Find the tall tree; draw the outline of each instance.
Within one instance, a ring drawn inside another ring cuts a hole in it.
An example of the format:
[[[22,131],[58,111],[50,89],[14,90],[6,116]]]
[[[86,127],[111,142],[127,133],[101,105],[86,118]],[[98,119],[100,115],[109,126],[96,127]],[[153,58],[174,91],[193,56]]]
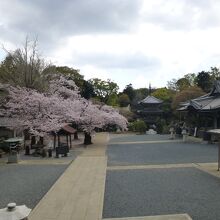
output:
[[[171,105],[173,98],[175,94],[176,93],[172,90],[168,89],[166,87],[164,88],[160,88],[155,90],[152,94],[152,96],[153,96],[164,101],[162,107],[162,108],[164,112],[164,118],[169,119],[172,117],[172,110]]]
[[[179,79],[178,79],[176,83],[177,89],[179,91],[181,91],[190,87],[191,85],[188,79],[184,77]]]
[[[113,94],[117,94],[117,93],[119,89],[118,84],[114,82],[109,79],[107,81],[96,78],[94,78],[89,80],[89,83],[91,83],[94,89],[94,91],[97,96],[102,102],[106,102],[108,100],[109,96]]]
[[[168,89],[165,87],[163,88],[159,88],[155,90],[152,94],[152,96],[153,96],[164,101],[172,101],[173,95],[174,97],[174,92],[172,90]]]
[[[126,107],[130,104],[130,100],[128,95],[123,93],[119,95],[119,103],[121,107]]]
[[[127,94],[131,102],[132,102],[135,96],[135,91],[132,85],[133,84],[130,84],[126,85],[125,89],[123,91],[124,94]]]
[[[147,97],[148,94],[149,96],[149,89],[147,88],[139,88],[134,90],[135,94],[135,96],[133,100],[133,104],[135,104],[139,101]]]
[[[189,73],[183,76],[185,77],[183,78],[187,79],[190,85],[190,86],[194,86],[195,84],[196,74],[194,73]]]
[[[212,79],[209,73],[210,72],[202,71],[200,72],[199,72],[195,80],[197,86],[201,88],[204,92],[209,92],[211,90],[212,86]]]
[[[118,96],[117,94],[111,94],[108,99],[106,103],[107,105],[112,106],[118,106],[119,105],[119,101]]]
[[[82,86],[80,91],[81,91],[82,98],[83,96],[85,99],[89,99],[96,96],[95,95],[95,94],[93,86],[89,81],[84,80],[83,82],[83,86]]]
[[[179,90],[178,89],[177,84],[177,79],[173,79],[169,81],[168,80],[167,85],[168,89],[175,91]]]
[[[37,48],[37,41],[29,41],[27,37],[24,47],[18,49],[13,52],[8,51],[5,49],[7,56],[0,66],[0,82],[4,83],[8,83],[15,86],[16,85],[23,87],[36,89],[40,91],[44,91],[47,89],[48,83],[47,77],[50,72],[54,71],[54,68],[50,64],[46,64],[45,60],[40,57]]]
[[[56,71],[64,75],[67,79],[72,80],[74,81],[76,85],[80,88],[82,88],[84,83],[84,76],[80,74],[80,70],[76,69],[66,66],[57,66],[56,69]]]
[[[211,67],[210,76],[211,74],[212,81],[219,80],[220,80],[220,69],[216,67]]]

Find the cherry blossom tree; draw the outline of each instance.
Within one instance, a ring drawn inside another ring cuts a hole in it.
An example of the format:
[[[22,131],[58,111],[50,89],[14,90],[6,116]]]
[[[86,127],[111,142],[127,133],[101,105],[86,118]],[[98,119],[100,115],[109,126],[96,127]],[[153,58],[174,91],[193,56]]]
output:
[[[123,130],[125,130],[127,126],[127,120],[119,114],[117,110],[109,106],[94,105],[92,102],[85,99],[80,96],[78,88],[73,81],[65,79],[64,77],[57,77],[51,81],[47,93],[41,93],[33,89],[22,87],[15,87],[8,85],[0,85],[0,88],[4,88],[8,93],[0,109],[0,115],[11,118],[15,120],[14,128],[22,128],[23,130],[28,129],[31,134],[42,136],[52,131],[57,131],[67,123],[73,123],[78,124],[85,134],[84,144],[91,144],[91,133],[97,128],[104,128],[108,125],[116,125]]]
[[[127,126],[127,122],[126,118],[119,114],[117,110],[111,107],[106,105],[102,106],[98,105],[94,105],[92,102],[85,99],[80,96],[78,88],[72,80],[68,80],[62,76],[58,77],[51,81],[50,90],[53,94],[56,94],[61,96],[75,107],[75,114],[79,117],[74,119],[71,121],[79,125],[79,127],[83,130],[85,135],[84,144],[91,144],[91,133],[97,128],[103,128],[109,125],[116,125],[122,129],[122,130],[126,130]]]
[[[4,108],[1,108],[1,114],[5,117],[13,118],[15,121],[14,127],[15,129],[19,128],[28,129],[32,134],[42,136],[46,133],[55,130],[59,130],[62,126],[64,122],[64,116],[62,113],[62,106],[57,104],[60,100],[57,96],[48,97],[43,94],[31,89],[24,88],[18,87],[8,86],[4,88],[8,91],[8,95],[6,99],[4,104]]]
[[[104,129],[109,125],[115,125],[119,127],[123,130],[127,130],[127,119],[121,115],[119,113],[117,110],[109,106],[105,105],[103,106],[95,105],[88,101],[87,105],[83,111],[80,118],[80,122],[79,123],[81,128],[84,130],[85,134],[84,144],[92,144],[91,139],[91,133],[97,128]]]
[[[0,108],[0,113],[5,117],[13,118],[16,122],[13,128],[19,128],[28,129],[32,134],[42,136],[51,131],[58,131],[64,124],[79,120],[80,112],[82,103],[76,100],[76,102],[71,102],[67,100],[56,94],[47,95],[49,94],[40,93],[35,90],[25,88],[9,86],[3,86],[8,92],[7,98],[5,99],[4,108]]]
[[[112,107],[107,105],[103,105],[100,110],[103,112],[102,114],[104,118],[105,124],[106,125],[115,125],[119,127],[122,131],[127,130],[127,126],[128,122],[126,118],[120,114],[118,110]]]

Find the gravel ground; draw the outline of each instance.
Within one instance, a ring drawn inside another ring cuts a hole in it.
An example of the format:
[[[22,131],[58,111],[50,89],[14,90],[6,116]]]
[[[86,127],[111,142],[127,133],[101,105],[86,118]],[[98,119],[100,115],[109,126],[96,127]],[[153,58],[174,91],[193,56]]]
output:
[[[54,183],[64,171],[67,167],[67,165],[2,165],[0,168],[0,208],[4,208],[10,202],[16,202],[17,206],[18,205],[26,204],[29,208],[34,208],[47,191],[49,190]]]
[[[20,154],[20,160],[45,160],[56,161],[54,160],[59,161],[60,159],[61,158],[56,158],[56,152],[54,151],[52,152],[52,156],[50,159],[48,156],[44,158],[40,157],[42,156],[36,157],[35,157],[31,155],[25,155],[25,151],[21,151]],[[61,157],[63,161],[64,160],[71,161],[75,159],[80,153],[79,151],[74,150],[70,150],[69,155],[68,157]],[[35,150],[31,150],[31,153],[35,152],[33,151]]]
[[[108,171],[107,174],[104,205],[103,216],[105,218],[141,216],[156,215],[170,214],[187,213],[191,216],[193,220],[215,220],[220,219],[220,211],[219,207],[220,195],[220,187],[219,179],[215,177],[194,168],[172,168],[170,169],[138,170],[116,171]]]
[[[142,141],[150,141],[165,140],[169,140],[170,136],[171,135],[145,135],[147,134],[141,135],[134,135],[136,134],[128,135],[123,135],[111,134],[110,137],[110,143],[113,142],[125,142]]]
[[[125,165],[151,164],[167,164],[184,163],[188,163],[217,162],[217,145],[213,145],[193,143],[153,143],[149,144],[136,144],[128,145],[124,144],[120,145],[115,144],[109,145],[107,150],[108,158],[108,166]]]

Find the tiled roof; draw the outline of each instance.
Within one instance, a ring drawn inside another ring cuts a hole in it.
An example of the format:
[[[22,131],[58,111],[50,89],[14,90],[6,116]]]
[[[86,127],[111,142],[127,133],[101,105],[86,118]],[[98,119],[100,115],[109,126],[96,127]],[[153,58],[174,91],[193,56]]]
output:
[[[192,107],[197,110],[200,111],[208,111],[213,110],[220,109],[220,81],[216,81],[211,92],[207,94],[202,96],[188,101],[183,103],[181,103],[181,107],[177,110],[182,111],[183,111],[188,109],[188,107]]]
[[[153,96],[147,96],[147,97],[139,102],[139,103],[150,104],[159,104],[163,102],[162,100],[158,99]]]

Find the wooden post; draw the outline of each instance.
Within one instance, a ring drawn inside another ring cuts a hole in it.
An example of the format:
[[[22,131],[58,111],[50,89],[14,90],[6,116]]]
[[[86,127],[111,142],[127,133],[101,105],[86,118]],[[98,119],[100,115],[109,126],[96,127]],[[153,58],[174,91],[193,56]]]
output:
[[[39,141],[42,146],[44,142],[44,138],[40,136],[40,140]]]
[[[215,111],[213,121],[214,125],[214,129],[217,129],[217,113]]]
[[[56,147],[56,134],[54,134],[54,150]]]
[[[68,134],[66,134],[66,140],[68,148],[69,148],[68,139]]]
[[[71,135],[71,133],[69,137],[70,141],[70,148],[72,148],[72,144]]]
[[[60,137],[58,133],[58,148],[60,145]]]
[[[74,140],[78,140],[79,138],[78,137],[78,133],[77,130],[74,134]]]

